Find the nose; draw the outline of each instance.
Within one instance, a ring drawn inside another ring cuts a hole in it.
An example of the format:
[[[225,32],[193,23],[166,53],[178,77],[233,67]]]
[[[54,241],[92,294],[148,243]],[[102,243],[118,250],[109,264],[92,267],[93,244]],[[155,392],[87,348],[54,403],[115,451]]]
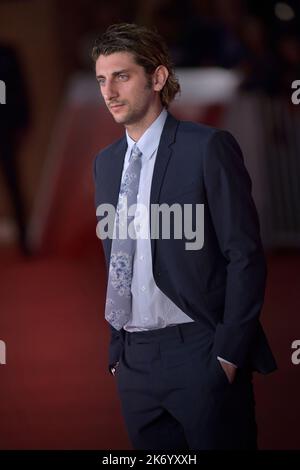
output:
[[[102,93],[105,100],[105,101],[109,102],[110,101],[118,96],[117,88],[116,87],[111,81],[107,81],[103,86],[102,89]]]

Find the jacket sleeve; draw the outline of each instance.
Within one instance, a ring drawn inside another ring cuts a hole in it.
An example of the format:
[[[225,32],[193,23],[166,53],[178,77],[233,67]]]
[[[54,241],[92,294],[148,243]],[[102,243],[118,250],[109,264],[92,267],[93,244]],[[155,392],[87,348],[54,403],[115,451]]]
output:
[[[248,357],[259,326],[259,316],[263,304],[266,278],[266,265],[259,233],[259,223],[256,209],[251,194],[251,181],[244,164],[241,149],[231,134],[225,131],[217,131],[211,136],[207,145],[204,160],[204,178],[208,202],[208,206],[220,248],[227,262],[227,273],[225,301],[223,320],[217,325],[214,344],[215,353],[240,367],[244,367],[247,363]]]

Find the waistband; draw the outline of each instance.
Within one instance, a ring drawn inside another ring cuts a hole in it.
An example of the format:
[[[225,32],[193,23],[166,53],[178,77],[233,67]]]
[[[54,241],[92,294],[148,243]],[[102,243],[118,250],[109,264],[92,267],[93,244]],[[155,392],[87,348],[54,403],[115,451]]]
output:
[[[140,331],[136,332],[129,332],[125,330],[125,341],[129,344],[146,343],[163,341],[167,340],[178,339],[184,341],[188,336],[189,338],[194,334],[206,336],[211,333],[198,322],[189,322],[167,327],[154,330]]]

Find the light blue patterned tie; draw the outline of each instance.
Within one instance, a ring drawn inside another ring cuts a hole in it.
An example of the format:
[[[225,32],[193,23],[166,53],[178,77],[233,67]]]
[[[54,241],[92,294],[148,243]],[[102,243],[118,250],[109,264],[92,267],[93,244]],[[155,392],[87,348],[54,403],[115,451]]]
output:
[[[105,314],[105,318],[115,329],[119,330],[127,323],[130,318],[131,312],[131,286],[133,270],[133,262],[136,244],[136,239],[132,237],[128,233],[128,229],[129,223],[132,227],[134,216],[121,217],[127,200],[127,209],[137,203],[137,196],[139,185],[141,166],[141,153],[135,143],[132,149],[129,164],[122,179],[117,209],[115,228],[115,236],[112,242],[108,282],[106,299]],[[119,235],[122,232],[121,219],[125,221],[127,237],[123,238]]]

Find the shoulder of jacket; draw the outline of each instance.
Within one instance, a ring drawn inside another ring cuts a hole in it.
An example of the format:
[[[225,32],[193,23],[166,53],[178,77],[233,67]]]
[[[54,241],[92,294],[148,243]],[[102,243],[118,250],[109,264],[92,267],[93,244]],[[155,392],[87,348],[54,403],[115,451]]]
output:
[[[203,144],[207,143],[217,135],[221,135],[226,132],[221,129],[211,126],[205,124],[188,121],[179,121],[178,129],[177,130],[177,134],[181,135],[182,137],[190,139],[194,139],[195,141],[199,141]]]
[[[120,147],[125,144],[126,144],[126,137],[124,136],[102,149],[97,153],[96,158],[104,158],[112,153],[113,153],[118,150],[118,147]]]

